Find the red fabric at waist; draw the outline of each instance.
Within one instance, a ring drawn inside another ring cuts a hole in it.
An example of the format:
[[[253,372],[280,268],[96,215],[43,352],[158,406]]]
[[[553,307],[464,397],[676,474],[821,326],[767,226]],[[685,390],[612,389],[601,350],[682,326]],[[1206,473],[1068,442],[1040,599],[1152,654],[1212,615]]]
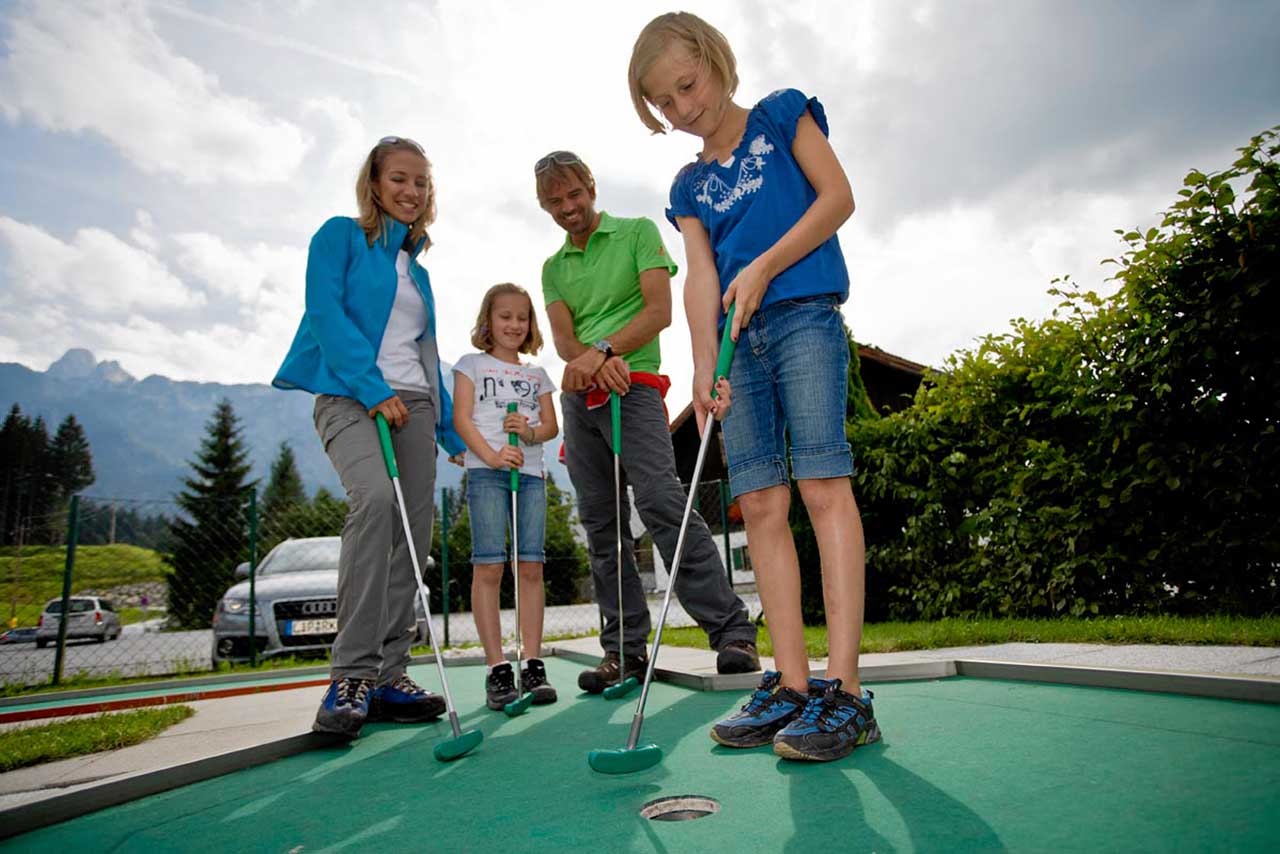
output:
[[[664,419],[670,424],[669,414],[665,402],[665,397],[671,385],[671,381],[668,376],[644,372],[630,372],[630,383],[652,387],[658,390],[663,400]],[[609,400],[609,390],[598,386],[594,386],[585,393],[585,401],[588,409],[595,409],[607,404]],[[563,440],[559,452],[559,460],[563,464],[565,460],[565,450]]]

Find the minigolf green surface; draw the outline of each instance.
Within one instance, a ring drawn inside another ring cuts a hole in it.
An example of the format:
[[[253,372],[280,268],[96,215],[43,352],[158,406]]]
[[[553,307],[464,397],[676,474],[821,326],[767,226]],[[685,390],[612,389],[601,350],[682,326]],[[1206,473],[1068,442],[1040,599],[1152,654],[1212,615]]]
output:
[[[219,851],[315,852],[354,851],[897,851],[1272,851],[1280,834],[1280,706],[1182,696],[963,678],[873,686],[884,740],[834,764],[782,762],[766,748],[738,752],[717,746],[706,735],[710,723],[743,701],[737,693],[702,693],[659,683],[651,690],[643,735],[667,753],[660,765],[639,774],[613,778],[590,771],[586,759],[590,749],[624,747],[637,695],[615,703],[576,691],[577,665],[551,658],[547,671],[562,700],[515,718],[483,709],[483,667],[449,669],[464,728],[480,727],[486,739],[474,752],[448,765],[432,759],[433,744],[451,735],[447,725],[372,725],[350,747],[319,750],[103,811],[1,843],[14,851]],[[691,821],[659,822],[639,818],[640,807],[654,798],[692,794],[712,797],[721,803],[720,813]],[[437,688],[435,668],[418,665],[412,675],[422,683]]]

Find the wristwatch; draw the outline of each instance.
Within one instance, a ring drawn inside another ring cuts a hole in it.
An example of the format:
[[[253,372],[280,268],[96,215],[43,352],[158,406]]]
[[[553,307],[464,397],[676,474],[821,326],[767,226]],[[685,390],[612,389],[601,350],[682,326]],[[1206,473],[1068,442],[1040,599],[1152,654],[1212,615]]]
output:
[[[606,339],[601,339],[593,345],[594,348],[604,354],[606,361],[615,355],[611,343]]]

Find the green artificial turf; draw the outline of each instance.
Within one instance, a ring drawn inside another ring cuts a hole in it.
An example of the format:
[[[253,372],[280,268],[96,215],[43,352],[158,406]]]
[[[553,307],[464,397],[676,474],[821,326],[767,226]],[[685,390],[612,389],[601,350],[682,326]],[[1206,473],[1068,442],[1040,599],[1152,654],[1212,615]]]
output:
[[[370,726],[353,745],[318,750],[103,811],[8,841],[13,850],[223,851],[233,845],[267,851],[405,850],[480,851],[965,851],[1010,850],[1097,851],[1268,850],[1280,832],[1280,707],[1193,697],[966,678],[873,685],[884,740],[834,764],[806,764],[781,761],[766,748],[738,752],[714,745],[706,735],[710,723],[742,703],[743,694],[696,692],[662,683],[652,686],[643,735],[666,751],[662,763],[637,775],[610,777],[591,772],[586,761],[590,749],[624,747],[638,692],[620,703],[579,694],[573,686],[580,665],[550,658],[547,670],[562,699],[516,718],[483,709],[483,668],[450,668],[449,676],[464,728],[479,727],[486,739],[473,753],[448,764],[432,759],[432,747],[450,734],[447,724]],[[690,822],[652,823],[637,816],[646,801],[689,793],[718,799],[720,813]],[[438,688],[434,667],[416,666],[411,675],[423,684]]]

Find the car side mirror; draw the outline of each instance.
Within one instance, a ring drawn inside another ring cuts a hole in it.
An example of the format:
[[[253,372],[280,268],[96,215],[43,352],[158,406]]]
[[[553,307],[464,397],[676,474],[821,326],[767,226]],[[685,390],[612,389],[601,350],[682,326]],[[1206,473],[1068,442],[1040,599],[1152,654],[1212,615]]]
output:
[[[249,562],[242,562],[235,568],[234,577],[237,581],[247,579],[249,576]]]

